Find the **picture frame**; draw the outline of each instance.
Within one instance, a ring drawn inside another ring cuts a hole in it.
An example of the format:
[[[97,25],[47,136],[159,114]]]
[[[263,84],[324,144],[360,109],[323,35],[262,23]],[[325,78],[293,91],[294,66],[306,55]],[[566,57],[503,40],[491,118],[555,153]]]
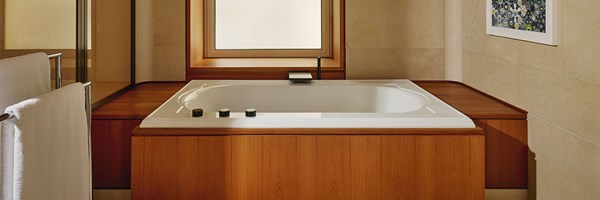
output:
[[[558,0],[486,0],[486,33],[491,35],[527,41],[549,45],[557,46],[559,41],[558,32]]]

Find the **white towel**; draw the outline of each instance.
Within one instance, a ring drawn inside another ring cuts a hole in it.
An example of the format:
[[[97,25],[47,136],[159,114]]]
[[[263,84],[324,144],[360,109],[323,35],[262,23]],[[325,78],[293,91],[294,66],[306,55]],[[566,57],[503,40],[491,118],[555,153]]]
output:
[[[3,59],[0,59],[0,111],[4,111],[5,108],[9,106],[22,101],[26,99],[33,98],[46,93],[50,91],[51,87],[50,74],[50,63],[46,53],[35,53],[26,55]]]
[[[4,111],[6,107],[30,98],[33,98],[46,93],[50,91],[51,87],[50,78],[50,64],[46,53],[36,53],[10,58],[0,59],[0,112]],[[12,163],[13,159],[12,142],[8,142],[6,149],[11,149],[9,152],[0,152],[0,177],[4,180],[12,180],[12,174],[6,174],[5,171],[12,172]],[[0,184],[0,196],[3,200],[7,199],[6,196],[12,196],[12,183],[2,181]],[[5,129],[13,129],[13,127],[8,127],[0,122],[0,144],[4,140],[11,141],[14,139],[12,134],[3,134]]]
[[[85,98],[84,89],[82,83],[76,83],[48,93],[33,99],[29,99],[9,107],[4,111],[13,113],[16,117],[7,121],[14,129],[8,131],[14,131],[14,154],[13,191],[11,200],[80,200],[89,199],[90,189],[90,179],[91,167],[89,162],[87,124],[85,109]]]

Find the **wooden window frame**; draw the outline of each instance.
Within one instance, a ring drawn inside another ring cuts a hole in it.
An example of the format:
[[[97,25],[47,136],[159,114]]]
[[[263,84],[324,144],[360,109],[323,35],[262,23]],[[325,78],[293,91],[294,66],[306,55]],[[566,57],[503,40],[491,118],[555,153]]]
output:
[[[279,57],[277,58],[308,57],[314,58],[317,57],[324,57],[322,58],[330,57],[331,43],[331,34],[332,8],[331,4],[332,0],[321,0],[321,49],[216,49],[216,0],[205,0],[206,6],[204,7],[205,15],[205,39],[206,43],[205,48],[205,57],[210,58],[251,58],[253,57],[258,58]]]
[[[205,44],[207,43],[205,35],[206,31],[206,15],[204,11],[208,0],[186,0],[186,81],[198,79],[209,80],[263,80],[267,79],[274,80],[278,80],[287,79],[289,71],[305,71],[313,73],[313,77],[316,77],[316,56],[311,58],[305,57],[272,57],[274,56],[256,58],[246,57],[229,57],[219,58],[207,57]],[[322,79],[345,79],[345,0],[330,0],[331,4],[331,23],[329,24],[331,32],[330,49],[330,55],[327,57],[322,57]]]

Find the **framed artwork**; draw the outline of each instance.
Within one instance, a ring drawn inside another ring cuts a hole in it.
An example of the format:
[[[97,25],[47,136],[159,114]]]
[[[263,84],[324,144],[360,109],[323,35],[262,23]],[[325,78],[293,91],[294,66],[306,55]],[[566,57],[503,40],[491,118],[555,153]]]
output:
[[[558,45],[558,0],[486,0],[486,22],[487,20],[486,30],[487,34],[516,39],[551,45]]]

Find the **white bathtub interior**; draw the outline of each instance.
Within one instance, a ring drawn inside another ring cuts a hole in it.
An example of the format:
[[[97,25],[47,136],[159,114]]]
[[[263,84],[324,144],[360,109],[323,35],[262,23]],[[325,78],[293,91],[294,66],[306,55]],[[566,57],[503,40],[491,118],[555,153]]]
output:
[[[408,80],[320,80],[309,83],[293,83],[284,80],[260,81],[209,81],[193,80],[142,121],[141,128],[471,128],[475,127],[472,121],[466,116]],[[203,108],[204,116],[196,118],[191,116],[191,109]],[[219,117],[218,112],[220,108],[231,108],[231,115],[227,117]],[[254,108],[258,111],[256,117],[246,117],[244,111],[248,108]]]

